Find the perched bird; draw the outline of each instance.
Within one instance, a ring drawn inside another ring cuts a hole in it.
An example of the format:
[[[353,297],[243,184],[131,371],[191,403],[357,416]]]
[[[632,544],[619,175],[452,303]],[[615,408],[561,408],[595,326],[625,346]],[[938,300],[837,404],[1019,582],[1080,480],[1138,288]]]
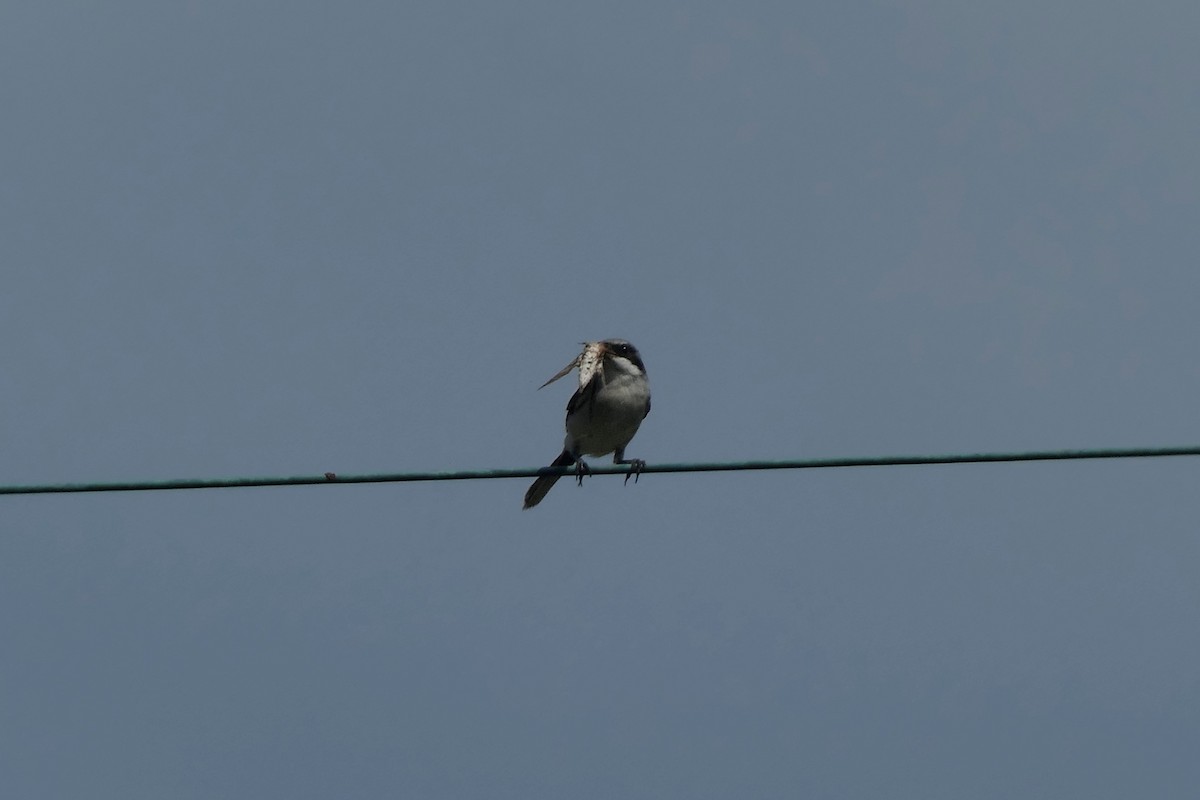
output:
[[[645,463],[642,459],[625,459],[625,449],[651,408],[649,385],[645,367],[636,348],[624,339],[609,339],[585,344],[584,351],[540,389],[579,367],[579,386],[567,405],[565,426],[566,434],[562,451],[550,467],[559,468],[574,464],[577,481],[581,484],[588,467],[582,460],[583,455],[602,456],[613,452],[613,463],[631,465],[629,475],[638,476]],[[527,509],[537,505],[559,479],[560,474],[546,474],[538,477],[525,493],[523,508]]]

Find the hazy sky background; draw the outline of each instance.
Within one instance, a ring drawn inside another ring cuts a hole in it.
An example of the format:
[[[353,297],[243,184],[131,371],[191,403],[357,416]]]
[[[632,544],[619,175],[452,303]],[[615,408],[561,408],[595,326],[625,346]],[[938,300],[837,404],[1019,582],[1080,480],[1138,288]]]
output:
[[[535,391],[589,339],[624,336],[643,351],[655,407],[627,454],[655,463],[1199,443],[1200,7],[1193,2],[632,3],[116,2],[7,3],[0,11],[0,342],[0,484],[542,466],[560,450],[567,382]],[[1200,783],[1200,458],[1169,460],[647,476],[635,486],[607,476],[560,486],[534,511],[520,511],[527,480],[0,498],[0,787],[9,798],[647,797],[1189,798]]]

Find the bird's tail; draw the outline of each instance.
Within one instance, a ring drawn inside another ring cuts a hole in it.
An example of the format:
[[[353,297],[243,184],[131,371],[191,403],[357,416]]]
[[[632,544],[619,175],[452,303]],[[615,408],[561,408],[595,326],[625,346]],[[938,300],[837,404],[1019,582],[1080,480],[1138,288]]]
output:
[[[540,475],[531,485],[524,496],[523,509],[528,509],[538,505],[562,475],[558,474]],[[565,449],[550,466],[554,468],[559,468],[575,464],[575,458]]]

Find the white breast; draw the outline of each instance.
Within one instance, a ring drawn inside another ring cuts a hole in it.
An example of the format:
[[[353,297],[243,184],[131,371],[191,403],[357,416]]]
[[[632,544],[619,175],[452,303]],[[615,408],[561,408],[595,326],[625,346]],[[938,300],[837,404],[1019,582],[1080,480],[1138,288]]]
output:
[[[602,456],[626,446],[636,433],[645,414],[649,395],[648,381],[643,373],[624,358],[611,358],[605,360],[603,383],[589,402],[583,404],[568,417],[565,447],[570,451],[592,456]]]

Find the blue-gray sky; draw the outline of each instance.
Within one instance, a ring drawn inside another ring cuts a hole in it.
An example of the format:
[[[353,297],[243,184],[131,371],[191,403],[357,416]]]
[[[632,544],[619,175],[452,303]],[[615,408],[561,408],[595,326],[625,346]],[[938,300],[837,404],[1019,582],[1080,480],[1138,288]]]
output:
[[[842,3],[148,3],[13,3],[0,10],[1,483],[540,466],[558,453],[567,383],[534,391],[589,339],[621,335],[643,350],[655,406],[628,454],[659,462],[1197,443],[1200,162],[1200,7],[1186,2]],[[802,472],[591,478],[581,490],[564,482],[533,512],[520,511],[524,481],[0,498],[0,772],[7,796],[116,798],[531,797],[1187,797],[1200,780],[1199,460],[1171,460]]]

